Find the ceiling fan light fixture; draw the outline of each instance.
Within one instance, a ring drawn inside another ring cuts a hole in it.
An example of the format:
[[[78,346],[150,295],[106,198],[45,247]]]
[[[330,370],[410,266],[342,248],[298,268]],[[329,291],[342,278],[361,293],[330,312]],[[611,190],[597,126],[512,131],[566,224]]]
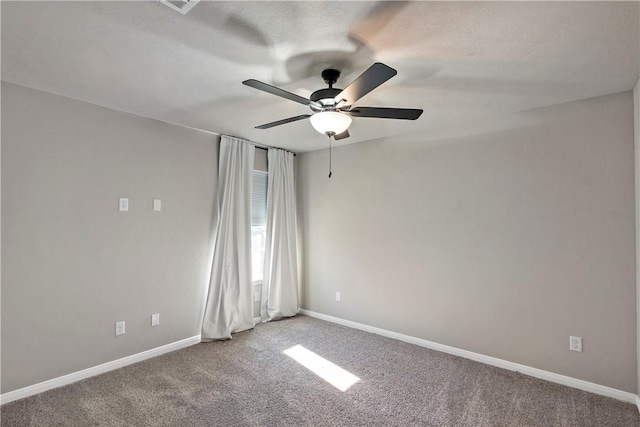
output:
[[[348,129],[351,124],[352,119],[349,115],[335,111],[325,111],[313,114],[310,118],[311,123],[315,130],[322,134],[332,134],[337,135],[342,133]]]
[[[352,116],[361,117],[403,120],[416,120],[424,111],[420,109],[398,108],[354,107],[354,103],[384,83],[397,74],[396,70],[382,63],[375,63],[366,70],[344,89],[333,88],[333,84],[338,80],[340,73],[337,69],[325,69],[322,73],[323,79],[330,87],[315,91],[307,98],[250,78],[242,82],[245,85],[298,103],[309,107],[315,114],[304,114],[256,126],[257,129],[266,129],[309,118],[313,127],[320,133],[333,136],[335,141],[350,137],[348,129],[352,121]]]

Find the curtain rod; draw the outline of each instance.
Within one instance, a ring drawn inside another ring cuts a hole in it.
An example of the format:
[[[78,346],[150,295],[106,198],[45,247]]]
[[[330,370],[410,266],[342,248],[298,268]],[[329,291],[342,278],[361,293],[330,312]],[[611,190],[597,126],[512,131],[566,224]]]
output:
[[[293,153],[294,157],[298,155],[296,153],[289,150],[258,143],[251,141],[249,141],[243,138],[231,135],[223,134],[218,134],[221,136],[227,136],[245,141],[256,147],[256,148],[268,151],[269,148],[279,149],[288,152]]]
[[[258,149],[266,151],[270,148],[280,149],[281,150],[292,153],[295,158],[297,155],[296,153],[292,152],[291,151],[276,147],[266,146],[258,145],[254,143],[250,142],[253,145]]]

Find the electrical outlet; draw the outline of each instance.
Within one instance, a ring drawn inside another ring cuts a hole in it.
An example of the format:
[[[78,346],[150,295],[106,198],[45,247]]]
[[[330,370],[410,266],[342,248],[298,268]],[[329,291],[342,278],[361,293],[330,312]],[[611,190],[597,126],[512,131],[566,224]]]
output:
[[[129,199],[127,198],[120,198],[119,201],[119,211],[128,211],[129,209]]]
[[[337,302],[341,302],[341,292],[336,292],[335,297],[335,298]]]
[[[582,338],[580,337],[570,336],[570,349],[571,351],[582,352]]]
[[[120,321],[115,323],[115,335],[117,336],[125,334],[125,321]]]
[[[254,294],[254,302],[260,302],[261,296],[259,291],[256,291]]]
[[[160,322],[159,313],[157,313],[151,315],[151,326],[158,326]]]

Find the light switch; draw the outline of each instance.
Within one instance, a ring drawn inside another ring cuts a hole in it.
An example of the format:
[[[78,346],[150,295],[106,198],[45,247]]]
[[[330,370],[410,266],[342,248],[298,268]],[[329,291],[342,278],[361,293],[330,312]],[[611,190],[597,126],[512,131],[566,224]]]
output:
[[[128,198],[120,198],[119,201],[119,211],[128,211],[129,209],[129,202]]]
[[[153,210],[156,211],[161,211],[161,199],[153,199]]]

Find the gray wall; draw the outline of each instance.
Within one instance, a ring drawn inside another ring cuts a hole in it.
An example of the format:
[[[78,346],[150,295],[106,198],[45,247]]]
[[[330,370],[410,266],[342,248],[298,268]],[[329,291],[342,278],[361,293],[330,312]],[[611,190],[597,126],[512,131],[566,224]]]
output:
[[[634,105],[634,134],[635,168],[635,190],[636,212],[636,234],[636,300],[637,322],[637,349],[638,391],[640,391],[640,310],[637,309],[640,307],[640,81],[639,79],[633,91]]]
[[[631,92],[565,104],[503,117],[493,131],[487,125],[475,136],[464,122],[460,126],[468,135],[433,141],[418,137],[376,141],[339,147],[333,151],[333,178],[327,179],[327,151],[299,155],[298,202],[304,221],[303,308],[628,391],[636,392],[636,316],[635,297],[633,103]],[[569,352],[569,334],[583,337],[584,353]],[[335,302],[335,291],[342,292],[342,302]]]
[[[2,83],[2,355],[2,393],[6,392],[196,335],[200,332],[203,296],[209,279],[210,243],[217,174],[217,138],[211,135],[17,86]],[[114,321],[126,320],[126,335],[114,337]],[[118,212],[118,197],[129,197],[130,212]],[[162,199],[162,212],[152,212],[152,198]],[[151,313],[160,313],[160,327],[150,327]]]

